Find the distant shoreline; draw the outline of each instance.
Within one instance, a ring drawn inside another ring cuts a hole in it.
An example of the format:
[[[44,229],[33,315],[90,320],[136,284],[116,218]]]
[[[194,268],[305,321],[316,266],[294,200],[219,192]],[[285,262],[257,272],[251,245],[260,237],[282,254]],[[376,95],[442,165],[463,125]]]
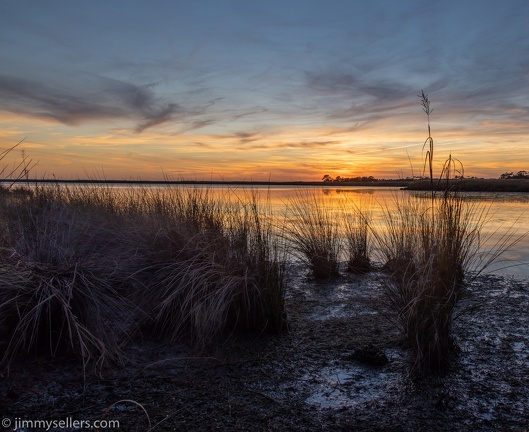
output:
[[[331,188],[350,187],[394,187],[412,191],[431,191],[431,184],[429,180],[380,180],[361,182],[357,181],[347,182],[323,181],[218,181],[192,180],[106,180],[83,179],[73,180],[46,179],[0,179],[0,184],[64,184],[127,185],[188,185],[233,186],[305,186]],[[457,179],[448,181],[448,189],[453,191],[472,192],[529,192],[529,179]],[[447,186],[446,181],[436,181],[434,183],[434,190],[441,191],[446,190]]]
[[[303,181],[214,181],[192,180],[163,181],[153,180],[95,180],[91,179],[75,180],[43,179],[1,179],[0,183],[27,184],[88,184],[113,184],[136,185],[219,185],[264,186],[315,186],[330,187],[334,188],[344,186],[390,187],[403,187],[407,186],[412,182],[405,180],[380,180],[369,182],[325,182],[321,181],[317,182]]]
[[[456,179],[448,181],[448,186],[446,180],[434,181],[434,190],[439,191],[443,191],[447,189],[452,191],[473,192],[529,192],[529,179]],[[406,190],[421,191],[432,191],[430,180],[421,180],[410,182],[405,188]]]

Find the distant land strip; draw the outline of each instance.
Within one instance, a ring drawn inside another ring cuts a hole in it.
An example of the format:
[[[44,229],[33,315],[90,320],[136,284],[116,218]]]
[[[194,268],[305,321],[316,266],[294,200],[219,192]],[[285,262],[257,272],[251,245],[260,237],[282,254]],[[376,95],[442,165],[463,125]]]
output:
[[[334,188],[344,186],[394,187],[404,187],[410,184],[411,180],[378,180],[366,182],[349,182],[299,181],[217,181],[191,180],[112,180],[90,179],[67,180],[53,179],[1,179],[0,183],[21,184],[86,184],[103,184],[158,185],[220,185],[277,186],[322,186]]]
[[[475,192],[529,192],[529,179],[473,179],[455,179],[447,181],[445,180],[434,180],[434,190],[439,191],[443,191],[448,190],[452,191]],[[406,190],[423,191],[428,191],[432,190],[431,184],[430,180],[417,180],[409,183],[404,187]]]
[[[338,188],[346,186],[363,187],[398,187],[406,190],[421,191],[428,191],[432,190],[430,180],[387,179],[370,181],[217,181],[195,180],[113,180],[91,179],[63,180],[59,179],[0,179],[0,184],[69,184],[148,185],[203,185],[248,186],[312,186],[330,188]],[[433,189],[437,191],[445,191],[443,190],[470,192],[529,192],[529,179],[482,179],[467,179],[434,180]]]

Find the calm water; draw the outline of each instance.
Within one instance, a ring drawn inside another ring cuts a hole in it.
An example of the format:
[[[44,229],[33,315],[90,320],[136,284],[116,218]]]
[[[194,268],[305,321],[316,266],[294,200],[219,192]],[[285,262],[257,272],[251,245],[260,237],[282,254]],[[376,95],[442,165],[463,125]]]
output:
[[[301,193],[312,192],[339,215],[343,217],[342,209],[359,207],[370,212],[373,224],[383,230],[383,211],[393,211],[396,200],[401,196],[406,196],[424,200],[424,195],[409,191],[403,191],[391,188],[347,187],[338,188],[274,186],[272,187],[256,187],[252,189],[259,191],[260,196],[269,198],[273,213],[277,218],[285,217],[290,199]],[[463,193],[464,197],[473,203],[476,215],[485,212],[481,217],[486,221],[482,229],[483,251],[485,255],[495,247],[505,236],[513,235],[509,243],[514,242],[529,231],[529,194],[519,193]],[[487,272],[525,279],[529,278],[529,235],[509,247],[495,263],[488,268]],[[247,192],[242,188],[230,188],[243,199]],[[226,188],[216,187],[220,191]]]
[[[261,200],[266,200],[273,216],[277,221],[277,225],[281,226],[289,218],[296,217],[288,210],[290,201],[301,194],[312,194],[339,217],[344,217],[348,209],[354,209],[355,206],[369,211],[372,222],[379,230],[383,229],[383,211],[393,211],[397,197],[403,197],[424,200],[424,196],[415,192],[383,187],[329,187],[271,186],[258,186],[246,187],[230,185],[209,185],[205,186],[191,186],[191,188],[205,188],[214,195],[224,200],[240,200],[247,203],[252,193],[257,192]],[[476,206],[477,214],[482,208],[486,213],[486,222],[481,232],[484,252],[493,249],[495,244],[507,235],[512,234],[511,243],[529,231],[529,193],[500,193],[474,192],[461,194]],[[519,278],[529,279],[529,235],[514,244],[502,254],[501,259],[488,268],[488,272]],[[186,189],[190,186],[148,185],[144,186],[112,185],[112,189],[124,191],[129,188],[156,188],[170,193],[173,188]],[[74,187],[85,187],[85,184]]]

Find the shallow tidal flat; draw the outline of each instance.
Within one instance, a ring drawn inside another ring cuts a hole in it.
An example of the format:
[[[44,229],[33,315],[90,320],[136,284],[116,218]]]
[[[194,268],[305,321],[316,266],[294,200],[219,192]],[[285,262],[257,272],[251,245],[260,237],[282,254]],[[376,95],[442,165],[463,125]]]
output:
[[[524,430],[527,426],[526,414],[529,410],[529,338],[525,317],[529,304],[529,284],[492,275],[478,278],[470,288],[468,297],[461,303],[461,308],[470,310],[459,321],[454,332],[461,350],[449,372],[414,383],[408,376],[407,350],[401,344],[382,294],[380,273],[363,276],[345,275],[333,282],[323,283],[308,279],[304,268],[296,264],[290,268],[289,289],[286,295],[290,332],[279,337],[229,338],[208,354],[200,354],[182,345],[171,346],[146,341],[133,343],[127,348],[128,361],[124,367],[106,366],[99,376],[89,373],[83,378],[80,363],[61,358],[52,363],[29,358],[15,364],[0,383],[0,407],[5,416],[24,418],[61,418],[68,416],[97,420],[111,407],[104,418],[119,420],[124,431],[148,431],[147,419],[143,410],[123,399],[140,402],[149,415],[154,430],[278,430],[380,430],[413,431],[421,429],[471,431]]]

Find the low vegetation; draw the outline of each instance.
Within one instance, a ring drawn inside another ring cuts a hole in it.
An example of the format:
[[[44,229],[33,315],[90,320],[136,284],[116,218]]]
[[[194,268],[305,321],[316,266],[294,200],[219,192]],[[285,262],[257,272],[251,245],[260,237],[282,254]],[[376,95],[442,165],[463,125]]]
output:
[[[0,312],[3,334],[8,336],[7,344],[2,363],[8,363],[15,354],[46,351],[51,354],[67,350],[78,354],[85,360],[94,359],[98,364],[108,359],[119,360],[121,342],[126,340],[129,328],[131,306],[128,301],[118,294],[121,254],[118,242],[111,227],[103,222],[112,218],[101,209],[94,207],[91,213],[87,212],[87,202],[84,207],[69,200],[68,191],[37,187],[27,199],[12,198],[5,201],[2,210],[2,251],[0,258],[2,276],[0,280]]]
[[[347,203],[342,210],[343,236],[345,239],[346,271],[357,274],[363,274],[368,272],[373,269],[371,261],[371,236],[370,232],[371,218],[371,201],[364,201],[358,205],[354,203]]]
[[[307,265],[315,279],[328,279],[339,275],[339,263],[342,247],[339,222],[334,211],[325,202],[322,197],[316,194],[311,190],[301,190],[288,202],[287,221],[285,225],[285,237],[297,257]]]
[[[277,240],[272,234],[272,225],[265,218],[265,210],[261,209],[258,195],[254,194],[245,203],[237,202],[231,203],[213,197],[203,190],[191,189],[177,196],[177,202],[165,209],[168,219],[153,230],[153,241],[144,247],[134,279],[140,282],[141,298],[149,298],[148,316],[153,318],[153,333],[167,336],[172,340],[187,338],[200,347],[206,347],[216,342],[225,331],[266,332],[281,332],[286,326],[284,303],[285,285],[282,262]],[[157,194],[157,203],[163,197]],[[153,209],[156,215],[160,209]]]
[[[225,332],[279,332],[286,328],[284,304],[285,280],[277,240],[273,237],[270,219],[266,219],[259,197],[255,193],[246,203],[233,203],[212,197],[206,189],[140,189],[120,191],[106,186],[91,187],[37,186],[23,200],[11,195],[2,198],[0,266],[0,316],[1,342],[5,347],[1,365],[6,366],[18,355],[33,353],[57,354],[70,352],[97,366],[106,361],[122,361],[122,345],[140,332],[165,336],[172,340],[187,340],[201,349],[217,343]]]
[[[448,184],[451,191],[466,192],[529,192],[529,180],[525,179],[477,179],[465,178],[463,179],[451,179]],[[419,180],[409,183],[404,189],[419,191],[432,191],[430,180]],[[442,193],[446,188],[446,182],[433,185],[435,190]]]
[[[483,210],[453,194],[446,194],[433,200],[428,196],[411,200],[401,198],[392,212],[386,211],[384,219],[386,235],[375,234],[377,247],[389,276],[385,287],[386,297],[396,314],[397,324],[411,352],[412,370],[418,372],[447,370],[456,347],[452,331],[457,304],[464,294],[472,270],[477,268],[482,245],[481,228],[484,215]]]
[[[410,349],[412,364],[411,371],[415,374],[446,371],[452,360],[456,347],[452,329],[457,306],[461,298],[465,295],[467,284],[500,256],[513,242],[513,231],[509,232],[497,242],[491,250],[484,251],[486,237],[484,230],[488,216],[487,208],[477,206],[475,202],[464,199],[459,191],[464,173],[462,164],[450,155],[444,164],[438,178],[434,178],[433,156],[434,152],[434,141],[431,135],[430,120],[431,111],[429,97],[421,92],[421,103],[428,120],[428,136],[422,149],[426,149],[424,169],[429,179],[422,183],[427,191],[414,197],[409,195],[395,195],[395,202],[391,209],[385,208],[383,220],[383,230],[374,233],[379,253],[385,263],[384,267],[389,274],[386,284],[386,297],[396,314],[397,322],[404,340]]]
[[[107,186],[32,186],[27,194],[4,194],[1,213],[0,286],[0,324],[4,354],[1,362],[4,367],[19,355],[71,353],[98,366],[107,361],[121,363],[124,344],[135,337],[158,337],[172,342],[185,340],[200,349],[207,349],[232,332],[277,333],[287,329],[285,310],[285,263],[290,252],[306,263],[314,279],[326,279],[340,275],[340,263],[345,262],[345,270],[361,274],[377,268],[371,261],[381,262],[388,275],[385,292],[410,351],[413,371],[446,370],[456,347],[452,332],[455,311],[470,278],[495,260],[514,238],[504,238],[490,255],[482,254],[487,213],[455,192],[433,196],[395,192],[395,202],[382,209],[382,222],[371,219],[371,202],[363,208],[353,205],[333,208],[314,191],[299,190],[288,204],[286,218],[279,225],[268,201],[250,191],[242,198],[227,192],[225,196],[211,194],[207,188],[114,188]]]

